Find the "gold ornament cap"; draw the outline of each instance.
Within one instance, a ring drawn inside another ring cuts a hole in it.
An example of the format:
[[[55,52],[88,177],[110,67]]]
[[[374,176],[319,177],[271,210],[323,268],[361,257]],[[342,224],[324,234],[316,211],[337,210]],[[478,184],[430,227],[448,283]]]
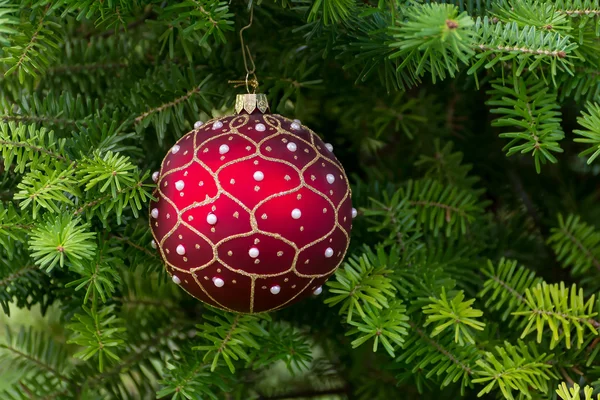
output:
[[[265,114],[269,112],[269,107],[266,94],[238,94],[236,98],[235,106],[235,110],[238,115],[244,112],[251,114],[258,112]]]

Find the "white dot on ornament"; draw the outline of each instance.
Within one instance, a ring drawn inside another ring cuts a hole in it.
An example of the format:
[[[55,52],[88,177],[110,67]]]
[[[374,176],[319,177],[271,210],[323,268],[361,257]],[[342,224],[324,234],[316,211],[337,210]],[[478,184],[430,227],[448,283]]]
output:
[[[262,132],[266,130],[266,128],[264,124],[260,123],[258,123],[257,125],[256,123],[255,129],[260,132]]]
[[[301,210],[297,208],[295,208],[294,210],[293,208],[291,215],[293,219],[299,219],[301,216]]]
[[[186,254],[185,253],[185,249],[184,246],[180,244],[180,245],[177,246],[176,250],[177,254],[182,255]]]
[[[332,174],[327,174],[326,177],[327,181],[329,184],[333,184],[335,181],[335,176]]]
[[[213,124],[212,129],[214,130],[219,129],[223,127],[223,123],[221,121],[217,121]]]
[[[301,123],[301,120],[297,119],[294,119],[293,121],[299,124]]]
[[[270,292],[275,295],[280,293],[281,289],[282,288],[278,285],[275,285],[270,288]]]
[[[313,293],[315,295],[320,295],[322,292],[322,286],[320,286],[314,290]]]
[[[181,282],[180,278],[175,275],[172,276],[172,280],[175,284],[179,285]]]
[[[180,180],[175,183],[176,190],[177,189],[179,191],[183,190],[183,189],[185,185],[184,181],[182,180]]]
[[[287,149],[292,152],[295,152],[297,149],[297,145],[295,143],[291,142],[290,141],[287,145]]]
[[[357,212],[356,208],[352,208],[352,214],[351,214],[353,219],[357,216],[358,212]]]
[[[225,144],[224,144],[219,147],[219,153],[222,154],[227,154],[225,153],[229,152],[229,146]]]
[[[217,216],[215,214],[210,213],[207,217],[207,223],[209,223],[211,225],[215,225],[217,222]]]
[[[151,247],[154,249],[158,248],[157,247],[157,245],[155,241],[153,239],[151,242]]]
[[[260,252],[259,252],[258,248],[254,247],[250,249],[248,253],[251,258],[256,258],[258,257]]]
[[[196,121],[194,124],[194,128],[197,129],[198,129],[205,123],[202,121]]]
[[[333,145],[329,143],[325,143],[325,147],[326,147],[328,151],[333,152]]]
[[[223,287],[225,282],[224,281],[223,279],[216,277],[215,276],[212,280],[215,286],[221,288],[219,287]]]
[[[155,183],[156,182],[158,181],[159,173],[160,172],[156,171],[152,174],[152,179]]]
[[[295,122],[294,121],[291,125],[291,129],[296,130],[300,130],[301,127],[299,123]]]
[[[180,149],[180,146],[178,145],[174,145],[171,150],[172,154],[176,154]]]
[[[151,216],[156,219],[158,218],[159,214],[159,210],[157,208],[153,208],[151,212]]]
[[[332,248],[327,248],[325,251],[325,257],[328,258],[332,257],[334,253],[334,252]]]
[[[260,171],[256,171],[253,175],[254,180],[257,181],[262,181],[264,178],[264,173]]]

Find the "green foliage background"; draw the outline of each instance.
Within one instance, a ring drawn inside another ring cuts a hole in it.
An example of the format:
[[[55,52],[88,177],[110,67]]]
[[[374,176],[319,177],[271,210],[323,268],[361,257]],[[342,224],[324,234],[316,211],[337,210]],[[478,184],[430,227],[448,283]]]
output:
[[[600,4],[598,0],[458,0],[454,1],[354,0],[263,0],[254,4],[209,0],[0,0],[0,303],[5,331],[0,337],[0,399],[396,399],[484,398],[529,399],[593,399],[600,391],[600,277],[600,166]],[[332,144],[352,180],[354,206],[358,208],[349,256],[320,296],[268,315],[236,315],[215,310],[186,295],[169,281],[150,242],[146,208],[154,185],[150,177],[173,142],[191,129],[195,121],[231,113],[236,90],[226,81],[245,77],[238,32],[248,21],[253,6],[255,23],[245,33],[256,63],[258,77],[274,112],[300,119]]]

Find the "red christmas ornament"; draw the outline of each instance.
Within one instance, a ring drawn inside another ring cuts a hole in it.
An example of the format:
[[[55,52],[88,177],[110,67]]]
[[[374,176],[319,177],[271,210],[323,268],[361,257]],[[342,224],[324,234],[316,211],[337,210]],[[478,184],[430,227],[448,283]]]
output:
[[[152,175],[158,186],[154,194],[158,200],[150,205],[150,224],[154,238],[153,247],[157,247],[174,282],[199,300],[225,310],[249,313],[271,311],[291,304],[312,294],[320,294],[322,285],[341,263],[348,248],[352,218],[356,212],[351,205],[351,191],[343,168],[332,152],[333,148],[297,120],[292,121],[281,116],[269,114],[265,95],[240,95],[235,103],[238,115],[215,119],[204,124],[197,122],[193,130],[181,138],[164,158],[160,172]]]

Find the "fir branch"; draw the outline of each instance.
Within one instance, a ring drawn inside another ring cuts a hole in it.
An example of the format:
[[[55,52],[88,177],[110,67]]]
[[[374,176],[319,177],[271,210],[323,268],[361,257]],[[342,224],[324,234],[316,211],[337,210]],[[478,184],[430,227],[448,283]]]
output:
[[[5,48],[4,57],[0,61],[10,66],[3,75],[6,77],[13,73],[17,73],[20,83],[24,83],[26,75],[30,75],[36,78],[45,71],[48,67],[56,58],[56,54],[61,40],[59,37],[59,31],[62,27],[48,18],[50,13],[53,9],[49,3],[35,21],[35,26],[30,23],[24,23],[21,30],[18,35],[13,36],[11,42],[12,46]]]
[[[583,333],[588,330],[594,335],[598,335],[598,329],[600,322],[593,319],[597,312],[593,312],[595,296],[591,296],[588,300],[584,302],[583,290],[579,289],[573,284],[570,291],[565,287],[564,283],[549,285],[544,282],[533,288],[527,288],[525,293],[527,309],[514,312],[514,315],[528,317],[528,323],[520,337],[523,338],[535,331],[537,332],[537,342],[541,343],[546,324],[552,333],[550,348],[554,348],[563,338],[567,348],[571,348],[571,331],[574,327],[577,336],[577,348],[583,344]]]
[[[493,89],[488,92],[492,97],[486,104],[497,107],[489,111],[500,116],[491,124],[494,126],[511,128],[515,131],[501,133],[500,137],[511,139],[509,143],[504,147],[508,156],[518,153],[531,153],[534,159],[536,171],[541,173],[541,165],[547,162],[556,163],[558,159],[551,153],[563,153],[559,143],[564,137],[564,133],[560,124],[561,120],[560,108],[557,102],[556,93],[549,90],[546,83],[532,75],[526,80],[521,78],[515,79],[513,87],[507,87],[501,79],[494,81],[492,85]]]
[[[201,85],[189,91],[184,95],[168,103],[163,104],[157,107],[151,109],[141,114],[134,119],[136,125],[141,122],[152,114],[161,112],[162,111],[175,106],[180,103],[185,101],[196,94],[200,93],[201,89]]]
[[[32,265],[26,265],[21,267],[4,278],[0,279],[0,287],[6,287],[10,285],[15,281],[26,275],[30,272],[38,269]]]
[[[36,42],[37,38],[40,34],[44,24],[44,21],[50,8],[50,4],[48,4],[45,9],[39,20],[37,27],[31,36],[28,43],[21,54],[17,62],[13,67],[17,71],[23,64],[27,58],[28,54],[33,48]],[[9,72],[6,72],[5,75],[6,76]]]
[[[346,314],[346,322],[351,323],[355,311],[363,318],[367,317],[365,310],[374,309],[383,309],[389,307],[388,300],[394,298],[395,289],[389,276],[393,272],[386,262],[386,257],[382,255],[384,248],[380,247],[375,254],[370,248],[365,248],[363,255],[351,257],[335,274],[335,281],[327,282],[331,295],[324,302],[332,307],[341,303],[339,311],[340,315]]]
[[[236,370],[233,362],[242,359],[250,363],[250,357],[247,351],[251,348],[257,349],[261,348],[254,338],[265,336],[268,334],[260,322],[265,319],[270,319],[269,315],[248,315],[227,313],[219,310],[213,310],[212,314],[205,313],[204,317],[206,322],[201,325],[197,325],[198,330],[197,334],[204,340],[206,344],[193,347],[194,350],[202,350],[206,352],[203,359],[204,361],[212,357],[211,368],[213,372],[217,367],[219,360],[223,359],[232,373]]]
[[[600,272],[600,234],[591,226],[580,220],[580,216],[570,215],[565,219],[560,213],[558,216],[558,227],[551,228],[551,235],[547,241],[564,267],[571,267],[574,275],[579,275],[587,273],[592,266]]]
[[[431,346],[438,352],[444,356],[468,375],[472,375],[474,371],[471,366],[465,363],[447,349],[442,346],[442,345],[431,338],[425,331],[421,329],[413,322],[409,321],[408,323],[411,327],[413,331],[417,333],[419,337]]]
[[[594,388],[586,385],[583,389],[583,398],[580,397],[582,388],[578,384],[573,382],[569,382],[569,386],[563,381],[556,390],[558,397],[563,400],[595,400],[600,400],[600,394],[597,395],[596,399],[593,396],[594,392]]]
[[[513,325],[518,320],[514,319],[509,319],[513,312],[522,311],[526,306],[527,300],[524,294],[527,288],[534,287],[543,282],[541,278],[536,277],[535,273],[521,266],[515,261],[502,258],[495,266],[489,259],[485,268],[482,268],[482,273],[488,278],[484,283],[478,297],[485,299],[484,305],[492,310],[501,311],[501,321],[509,321],[509,326]]]
[[[56,213],[60,212],[60,204],[70,205],[73,203],[69,195],[77,194],[77,190],[74,186],[76,183],[74,176],[73,163],[69,168],[63,169],[58,168],[52,169],[48,167],[44,169],[38,169],[30,171],[17,186],[20,190],[14,197],[15,200],[21,200],[19,206],[22,210],[31,207],[33,218],[36,219],[41,209]]]
[[[278,395],[268,396],[263,394],[259,394],[258,400],[276,400],[299,399],[303,399],[312,398],[335,395],[344,395],[348,396],[351,394],[351,390],[349,386],[344,386],[344,387],[328,389],[318,390],[308,390],[289,393]]]
[[[530,389],[548,393],[548,381],[555,376],[551,370],[552,366],[547,363],[554,355],[538,354],[535,348],[530,348],[520,341],[516,347],[506,341],[503,346],[495,346],[495,354],[491,352],[485,352],[485,357],[476,361],[479,369],[474,372],[478,378],[473,379],[474,383],[487,384],[478,394],[478,397],[491,392],[497,384],[505,399],[516,400],[511,391],[516,390],[519,396],[524,395],[531,398]]]
[[[59,125],[70,125],[75,126],[79,123],[85,124],[86,123],[70,119],[60,118],[56,118],[48,116],[41,116],[19,115],[0,115],[0,119],[4,121],[26,122],[47,123]],[[64,160],[66,159],[59,155],[55,155],[56,158]],[[38,151],[42,151],[45,149],[35,149]],[[51,155],[53,153],[46,153]],[[6,143],[0,143],[1,144],[8,144]]]
[[[20,123],[10,122],[8,123],[0,122],[0,154],[4,160],[4,168],[8,169],[14,162],[15,166],[15,172],[22,173],[28,168],[32,170],[41,169],[59,162],[70,162],[64,150],[66,140],[56,138],[53,131],[49,131],[44,128],[37,129],[35,125],[25,125]]]
[[[45,154],[60,161],[67,161],[66,157],[41,147],[35,146],[29,143],[15,142],[14,141],[0,140],[0,145],[9,147],[18,148],[25,148],[41,153]],[[17,118],[14,120],[24,120],[21,118]],[[6,119],[12,119],[11,117]]]
[[[160,258],[155,252],[150,251],[150,250],[139,245],[127,238],[112,234],[110,234],[109,237],[121,241],[134,248],[140,251],[153,258],[161,259]]]
[[[96,236],[96,232],[85,232],[89,228],[89,224],[80,224],[81,220],[78,218],[73,218],[67,214],[57,214],[48,216],[43,223],[38,226],[31,234],[29,247],[32,252],[31,257],[35,259],[35,263],[49,272],[58,264],[62,268],[66,263],[76,269],[83,269],[82,261],[91,259],[95,253],[96,243],[92,240]]]
[[[66,383],[72,383],[72,380],[68,377],[62,374],[52,366],[31,355],[25,353],[16,348],[9,345],[0,343],[0,348],[8,351],[12,353],[18,357],[24,359],[33,363],[42,370],[50,372],[54,376]]]
[[[410,204],[414,206],[417,211],[417,220],[425,228],[433,231],[436,236],[441,230],[448,236],[459,233],[464,235],[467,231],[467,225],[483,212],[487,203],[479,201],[480,191],[475,191],[463,189],[450,185],[443,185],[438,181],[428,179],[424,180],[409,181],[405,187],[400,189],[401,197],[407,198]]]
[[[465,297],[463,291],[459,291],[452,300],[448,300],[445,288],[443,288],[439,299],[430,297],[431,303],[423,307],[423,314],[428,315],[424,327],[437,322],[437,324],[431,334],[432,338],[440,334],[449,328],[454,330],[454,341],[462,346],[468,343],[475,344],[475,340],[472,329],[482,331],[486,324],[474,318],[482,317],[483,312],[477,309],[471,307],[475,299],[463,301]]]
[[[139,363],[143,359],[150,356],[149,349],[157,344],[159,340],[165,337],[169,338],[180,333],[182,328],[182,320],[173,319],[171,323],[160,327],[154,332],[151,333],[147,338],[140,342],[133,342],[129,344],[129,348],[128,355],[121,358],[120,362],[103,372],[86,376],[82,386],[86,387],[94,388],[124,371]]]
[[[105,63],[93,63],[85,64],[63,65],[59,65],[55,67],[49,68],[48,73],[53,74],[69,74],[75,72],[77,72],[103,70],[122,69],[131,66],[127,63],[123,62],[107,62]]]
[[[581,116],[577,118],[577,121],[585,130],[577,129],[572,132],[581,137],[574,138],[575,142],[590,144],[590,147],[579,154],[581,158],[590,154],[586,164],[591,164],[600,154],[600,104],[596,103],[588,103],[586,107],[588,109],[582,112]]]

